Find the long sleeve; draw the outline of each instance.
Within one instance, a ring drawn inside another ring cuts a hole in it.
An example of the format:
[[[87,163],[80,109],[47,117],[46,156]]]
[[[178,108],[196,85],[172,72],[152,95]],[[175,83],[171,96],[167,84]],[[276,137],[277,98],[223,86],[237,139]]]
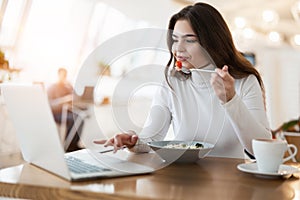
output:
[[[155,141],[162,140],[164,139],[169,128],[171,121],[171,113],[169,109],[168,100],[168,88],[165,87],[167,86],[161,86],[156,93],[152,102],[151,108],[143,128],[141,132],[139,134],[138,132],[139,139],[136,145],[131,149],[130,150],[134,152],[149,152],[150,148],[146,143],[151,141]]]
[[[214,95],[209,82],[210,76],[193,74],[193,79],[189,79],[185,81],[174,79],[172,83],[173,92],[166,86],[159,89],[154,98],[148,118],[143,129],[138,135],[140,139],[132,151],[137,152],[147,152],[151,149],[145,144],[150,141],[164,140],[169,127],[172,122],[175,139],[188,141],[195,140],[207,142],[214,145],[213,151],[209,152],[208,156],[243,158],[245,149],[252,154],[252,139],[257,138],[271,138],[268,122],[266,115],[262,93],[258,82],[255,76],[251,75],[245,78],[237,79],[235,83],[236,94],[233,99],[225,104],[221,105],[218,97]]]
[[[225,110],[229,120],[239,140],[244,148],[250,153],[252,153],[252,139],[257,138],[271,138],[271,134],[268,123],[264,106],[263,96],[258,82],[255,76],[252,75],[247,78],[240,84],[235,84],[240,88],[236,88],[237,93],[232,100],[224,104]]]

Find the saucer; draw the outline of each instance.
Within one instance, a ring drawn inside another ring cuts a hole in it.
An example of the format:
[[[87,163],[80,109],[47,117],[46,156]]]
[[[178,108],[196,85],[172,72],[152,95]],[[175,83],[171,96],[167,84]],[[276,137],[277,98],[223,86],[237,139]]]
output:
[[[258,171],[257,164],[255,163],[241,163],[243,164],[239,164],[237,167],[240,171],[248,173],[253,174],[260,177],[271,178],[282,177],[291,175],[294,173],[300,172],[300,170],[297,168],[292,166],[281,164],[283,165],[280,165],[278,172],[262,172]]]

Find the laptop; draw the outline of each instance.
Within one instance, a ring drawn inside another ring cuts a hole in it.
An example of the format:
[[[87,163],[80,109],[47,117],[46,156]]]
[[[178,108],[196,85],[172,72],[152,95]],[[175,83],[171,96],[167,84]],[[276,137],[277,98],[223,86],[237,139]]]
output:
[[[96,150],[86,149],[65,153],[60,139],[56,124],[53,117],[48,100],[47,93],[41,85],[26,85],[6,84],[0,86],[1,91],[8,115],[15,129],[17,137],[24,160],[30,163],[70,181],[80,181],[90,179],[116,177],[151,173],[155,170],[150,167],[125,160],[120,159],[115,156],[101,153]]]

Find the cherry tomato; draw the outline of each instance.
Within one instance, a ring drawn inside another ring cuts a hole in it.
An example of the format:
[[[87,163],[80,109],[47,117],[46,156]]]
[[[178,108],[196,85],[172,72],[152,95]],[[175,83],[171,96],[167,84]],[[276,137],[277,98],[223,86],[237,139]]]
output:
[[[175,65],[179,68],[182,68],[182,62],[180,61],[176,61]]]

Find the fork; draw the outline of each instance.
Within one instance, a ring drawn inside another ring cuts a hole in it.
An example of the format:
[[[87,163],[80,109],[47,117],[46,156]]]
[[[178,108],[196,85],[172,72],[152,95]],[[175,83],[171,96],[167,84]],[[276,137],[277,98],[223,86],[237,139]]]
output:
[[[205,69],[199,68],[201,69],[195,68],[189,69],[183,66],[182,65],[181,71],[186,74],[189,74],[193,71],[205,72],[212,73],[216,71],[213,70]]]

